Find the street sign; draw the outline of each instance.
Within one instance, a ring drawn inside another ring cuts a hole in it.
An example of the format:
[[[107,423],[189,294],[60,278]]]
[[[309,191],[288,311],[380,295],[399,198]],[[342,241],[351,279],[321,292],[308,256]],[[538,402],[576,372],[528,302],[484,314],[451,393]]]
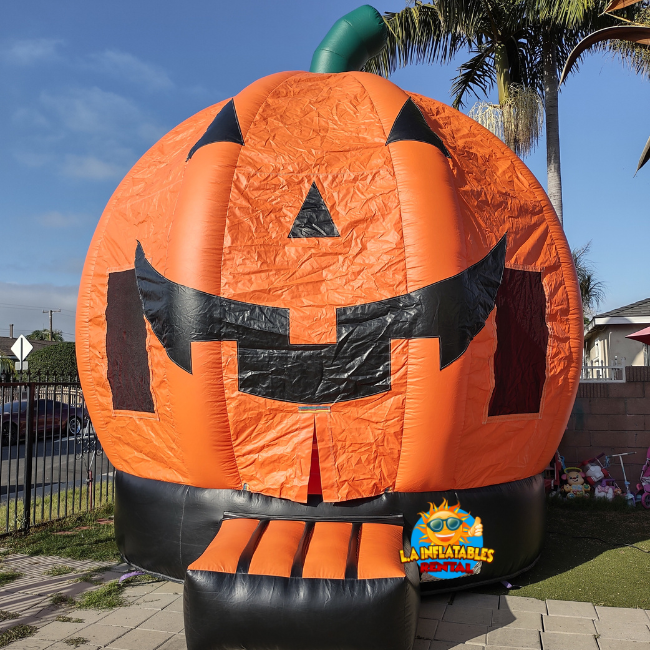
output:
[[[11,350],[17,358],[19,362],[23,362],[33,349],[32,345],[22,334],[14,344],[11,348]]]

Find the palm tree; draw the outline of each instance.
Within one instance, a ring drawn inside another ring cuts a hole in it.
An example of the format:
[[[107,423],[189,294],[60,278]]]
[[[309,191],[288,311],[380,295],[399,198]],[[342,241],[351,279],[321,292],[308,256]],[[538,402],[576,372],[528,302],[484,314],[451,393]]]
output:
[[[596,278],[595,271],[591,262],[588,258],[588,254],[592,243],[588,242],[587,244],[579,248],[572,250],[572,254],[574,263],[578,277],[583,307],[583,317],[585,325],[590,321],[594,314],[596,309],[604,299],[605,295],[605,288],[604,283]]]
[[[53,330],[50,338],[50,330],[46,328],[41,330],[35,330],[27,336],[28,339],[32,340],[47,341],[45,340],[59,341],[63,341],[63,335],[61,330]]]
[[[546,117],[548,195],[559,217],[563,221],[560,157],[558,98],[558,81],[560,69],[572,50],[581,39],[596,28],[611,25],[615,18],[600,15],[600,0],[432,0],[428,5],[416,0],[415,4],[399,12],[384,14],[389,33],[387,47],[365,65],[366,70],[387,76],[393,71],[410,63],[448,62],[461,51],[468,50],[472,57],[461,65],[452,85],[453,107],[462,108],[470,92],[479,99],[497,85],[498,105],[481,101],[472,108],[470,115],[498,135],[520,156],[525,156],[536,146]]]

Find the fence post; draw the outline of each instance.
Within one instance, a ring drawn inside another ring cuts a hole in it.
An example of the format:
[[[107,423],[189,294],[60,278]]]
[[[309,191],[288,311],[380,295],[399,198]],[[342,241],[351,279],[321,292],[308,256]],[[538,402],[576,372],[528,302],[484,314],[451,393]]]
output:
[[[25,454],[23,501],[24,510],[23,517],[24,521],[23,530],[28,531],[31,523],[31,500],[32,486],[33,444],[32,437],[34,429],[34,390],[35,386],[33,382],[27,383],[27,402],[26,425]]]

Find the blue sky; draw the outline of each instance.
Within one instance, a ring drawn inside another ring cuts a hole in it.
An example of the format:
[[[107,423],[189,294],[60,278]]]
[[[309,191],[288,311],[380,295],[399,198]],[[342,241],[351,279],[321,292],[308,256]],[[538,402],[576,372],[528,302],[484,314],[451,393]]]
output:
[[[7,335],[10,321],[20,333],[48,324],[43,309],[60,308],[54,322],[71,340],[78,282],[88,244],[103,208],[122,176],[157,139],[192,113],[235,94],[258,77],[282,70],[308,69],[313,51],[334,21],[360,4],[359,0],[302,0],[227,2],[149,0],[91,3],[78,0],[24,0],[4,5],[0,34],[0,203],[4,253],[0,258],[0,335]],[[591,258],[608,293],[601,311],[650,297],[647,266],[650,166],[633,178],[639,155],[650,132],[650,85],[607,55],[592,54],[565,86],[560,97],[560,113],[565,229],[572,248],[592,241]],[[402,87],[449,103],[450,81],[460,60],[448,66],[413,66],[397,72],[391,79]],[[525,162],[546,187],[545,152],[543,145]],[[402,9],[404,0],[374,2],[379,11]]]

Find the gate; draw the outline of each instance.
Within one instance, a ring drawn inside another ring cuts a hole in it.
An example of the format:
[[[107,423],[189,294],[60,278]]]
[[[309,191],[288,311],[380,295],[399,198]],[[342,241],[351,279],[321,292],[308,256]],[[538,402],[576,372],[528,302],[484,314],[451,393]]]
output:
[[[33,525],[63,518],[69,515],[90,510],[114,499],[114,469],[104,454],[88,414],[78,378],[43,377],[24,373],[7,381],[6,375],[0,375],[0,401],[2,405],[0,416],[0,534],[29,529]]]

